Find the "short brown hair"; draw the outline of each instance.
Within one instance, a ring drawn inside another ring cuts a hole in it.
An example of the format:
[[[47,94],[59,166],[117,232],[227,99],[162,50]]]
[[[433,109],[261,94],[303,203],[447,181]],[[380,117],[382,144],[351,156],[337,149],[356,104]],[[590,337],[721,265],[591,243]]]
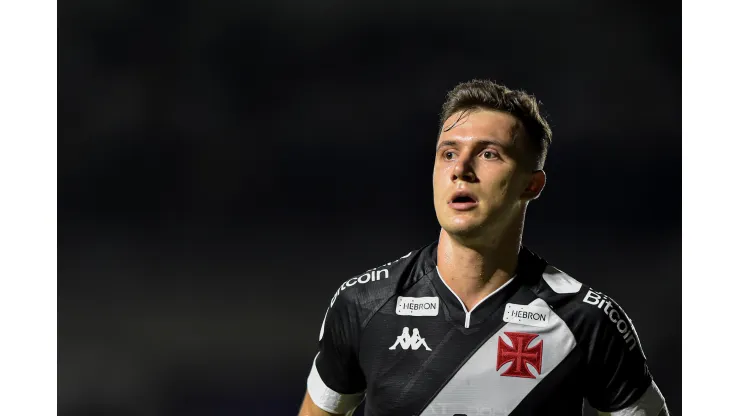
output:
[[[474,79],[470,81],[459,84],[447,94],[447,98],[442,107],[440,118],[439,133],[441,134],[444,122],[453,114],[460,111],[466,112],[477,109],[486,109],[505,112],[517,118],[523,126],[534,156],[535,169],[542,169],[552,140],[552,132],[548,123],[540,112],[538,103],[534,96],[518,90],[512,90],[504,86],[491,81]]]

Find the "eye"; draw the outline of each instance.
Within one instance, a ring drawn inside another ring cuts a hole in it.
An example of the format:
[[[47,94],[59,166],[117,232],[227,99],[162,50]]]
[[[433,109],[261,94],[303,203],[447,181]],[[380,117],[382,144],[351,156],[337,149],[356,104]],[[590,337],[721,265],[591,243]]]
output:
[[[450,151],[445,151],[443,154],[443,158],[446,160],[450,160],[454,159],[454,152]]]
[[[493,160],[499,158],[499,155],[494,151],[490,150],[486,150],[481,153],[482,157],[487,160]]]

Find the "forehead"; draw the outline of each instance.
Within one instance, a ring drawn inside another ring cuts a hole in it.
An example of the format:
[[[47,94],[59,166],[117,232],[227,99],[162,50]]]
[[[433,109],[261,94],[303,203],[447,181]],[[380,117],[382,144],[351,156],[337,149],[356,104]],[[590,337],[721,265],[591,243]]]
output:
[[[451,140],[463,142],[472,142],[478,139],[493,139],[500,142],[505,145],[513,145],[518,126],[518,122],[516,118],[510,114],[498,111],[479,109],[469,111],[453,113],[443,124],[441,133],[437,142],[444,140]]]

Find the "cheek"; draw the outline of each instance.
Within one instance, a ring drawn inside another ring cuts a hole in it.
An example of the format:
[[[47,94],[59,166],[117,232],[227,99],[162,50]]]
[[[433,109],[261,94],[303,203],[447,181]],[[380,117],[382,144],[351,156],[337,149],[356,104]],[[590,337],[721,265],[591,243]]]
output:
[[[433,184],[435,187],[435,191],[437,186],[440,186],[444,184],[444,181],[447,176],[446,175],[446,169],[444,166],[440,166],[435,164],[433,172]]]
[[[490,184],[491,184],[489,188],[492,196],[496,199],[504,199],[510,197],[511,192],[513,183],[513,178],[509,175],[497,175],[490,179]]]
[[[435,200],[435,201],[440,198],[443,194],[444,185],[438,178],[436,174],[433,179],[433,196]]]
[[[435,160],[434,167],[433,166],[434,175],[442,174],[444,172],[448,170],[454,166],[450,163],[445,163],[438,161],[440,160]]]
[[[520,176],[512,174],[508,176],[501,181],[500,190],[502,196],[511,200],[517,200],[525,190],[528,184],[528,179]]]

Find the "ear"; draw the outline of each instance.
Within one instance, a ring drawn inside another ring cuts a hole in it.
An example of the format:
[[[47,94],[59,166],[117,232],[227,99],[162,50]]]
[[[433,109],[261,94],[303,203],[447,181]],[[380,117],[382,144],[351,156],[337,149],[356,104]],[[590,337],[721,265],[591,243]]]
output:
[[[528,184],[521,196],[521,198],[528,201],[536,199],[539,197],[546,184],[546,176],[544,170],[537,170],[532,173]]]

